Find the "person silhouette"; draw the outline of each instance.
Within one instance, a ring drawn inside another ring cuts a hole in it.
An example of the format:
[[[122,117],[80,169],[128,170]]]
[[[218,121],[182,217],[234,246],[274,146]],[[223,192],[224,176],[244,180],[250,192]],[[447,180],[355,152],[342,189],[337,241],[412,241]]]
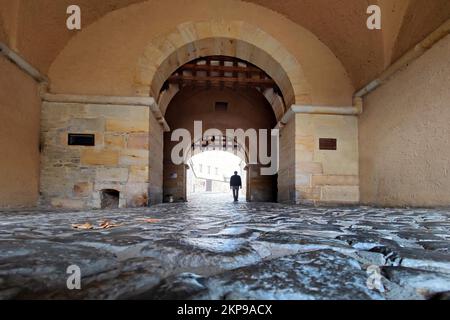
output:
[[[240,176],[239,176],[237,171],[235,171],[234,174],[235,175],[230,178],[230,188],[233,192],[234,201],[236,202],[239,201],[239,190],[242,189],[242,181]]]

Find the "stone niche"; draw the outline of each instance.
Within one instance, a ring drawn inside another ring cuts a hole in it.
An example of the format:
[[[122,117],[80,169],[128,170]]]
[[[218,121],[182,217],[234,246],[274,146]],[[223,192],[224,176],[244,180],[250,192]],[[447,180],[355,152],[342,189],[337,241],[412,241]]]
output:
[[[41,179],[40,183],[41,197],[41,204],[65,208],[101,208],[104,204],[105,189],[111,194],[118,195],[118,207],[138,207],[147,206],[149,201],[149,108],[144,106],[129,106],[44,102],[42,107],[41,128]],[[90,134],[95,136],[95,146],[89,146],[69,145],[68,134]]]

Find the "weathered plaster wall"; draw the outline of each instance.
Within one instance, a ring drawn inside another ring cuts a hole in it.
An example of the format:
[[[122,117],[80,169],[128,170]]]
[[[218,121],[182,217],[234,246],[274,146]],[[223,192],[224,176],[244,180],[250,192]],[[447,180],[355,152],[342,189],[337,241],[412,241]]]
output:
[[[396,61],[398,59],[409,50],[444,23],[450,18],[450,1],[446,0],[435,0],[431,1],[421,0],[409,0],[409,5],[405,13],[401,27],[397,36],[397,40],[393,48],[392,57],[391,55],[392,61]]]
[[[360,139],[361,197],[362,203],[390,206],[425,206],[450,205],[450,104],[450,36],[447,36],[421,57],[404,70],[397,73],[384,85],[366,97],[364,111],[359,120]]]
[[[358,120],[356,116],[329,115],[296,114],[295,119],[295,174],[296,202],[301,203],[326,204],[351,204],[358,203],[360,197],[359,193],[358,134]],[[337,139],[337,150],[319,150],[319,138],[330,138]]]
[[[243,22],[265,32],[278,41],[268,43],[274,57],[282,51],[288,51],[302,67],[306,79],[310,86],[311,102],[315,104],[334,105],[349,105],[352,101],[353,86],[344,67],[329,48],[310,32],[277,13],[257,5],[236,1],[218,1],[196,0],[187,2],[169,1],[150,1],[133,5],[108,14],[96,22],[85,28],[74,37],[61,52],[50,67],[49,76],[52,81],[51,90],[55,93],[99,94],[104,95],[135,95],[137,70],[141,68],[154,69],[155,65],[139,65],[140,58],[147,56],[153,57],[158,52],[147,52],[146,47],[150,44],[162,44],[156,51],[168,51],[172,48],[176,48],[180,40],[198,39],[197,34],[205,31],[179,27],[186,24],[215,22],[211,31],[223,30],[223,34],[236,32],[235,26]],[[262,32],[249,35],[246,29],[237,33],[235,37],[247,37],[252,41],[264,42],[267,38],[262,36]],[[283,56],[279,59],[290,64],[292,58]],[[173,38],[168,37],[180,28],[181,32]],[[160,59],[150,59],[153,64],[161,63]],[[252,60],[258,60],[259,56],[254,56]],[[192,50],[202,50],[201,46]],[[211,17],[221,17],[215,20]],[[290,79],[294,82],[299,79]]]
[[[0,150],[0,207],[15,206],[35,206],[38,197],[39,175],[39,130],[40,108],[41,103],[38,93],[38,87],[37,83],[0,54]]]
[[[0,40],[9,46],[12,50],[18,51],[17,45],[18,39],[19,20],[20,10],[21,1],[13,0],[0,0]]]
[[[68,208],[100,207],[101,201],[100,195],[101,190],[112,189],[120,192],[120,207],[133,207],[146,206],[148,202],[149,180],[149,120],[149,107],[137,106],[97,105],[83,104],[55,103],[45,102],[42,107],[41,136],[42,151],[41,162],[41,182],[42,204]],[[96,143],[94,147],[68,145],[68,133],[95,134]]]
[[[8,43],[8,39],[7,36],[5,29],[3,25],[3,21],[0,19],[0,42]]]
[[[450,17],[450,2],[446,0],[373,0],[369,1],[353,0],[338,1],[322,0],[283,1],[275,0],[246,0],[249,4],[246,8],[261,6],[269,11],[274,11],[295,23],[311,31],[328,46],[343,64],[350,75],[355,87],[361,87],[372,79],[383,70],[383,42],[385,51],[384,59],[385,63],[391,63],[390,56],[399,57]],[[17,44],[18,51],[34,66],[45,73],[59,52],[66,46],[67,42],[79,34],[64,28],[65,13],[67,6],[73,4],[73,0],[0,0],[0,15],[6,18],[7,30]],[[137,3],[145,2],[147,0],[77,0],[76,4],[81,7],[83,28],[87,28],[110,12]],[[373,4],[378,3],[383,9],[383,31],[368,30],[365,26],[367,17],[366,10],[368,3]],[[174,7],[168,11],[171,16],[180,14],[189,20],[186,10],[179,5],[184,1],[176,1]],[[253,10],[238,6],[230,0],[222,0],[231,9],[251,15]],[[189,1],[185,3],[195,11],[202,12],[207,10],[205,3]],[[218,16],[224,9],[220,8],[209,13],[209,17]],[[218,0],[207,0],[206,4],[218,7]],[[167,18],[167,14],[163,13],[162,18]],[[268,15],[264,14],[260,16],[265,19]],[[164,3],[168,1],[150,1]],[[274,22],[274,26],[280,26]]]

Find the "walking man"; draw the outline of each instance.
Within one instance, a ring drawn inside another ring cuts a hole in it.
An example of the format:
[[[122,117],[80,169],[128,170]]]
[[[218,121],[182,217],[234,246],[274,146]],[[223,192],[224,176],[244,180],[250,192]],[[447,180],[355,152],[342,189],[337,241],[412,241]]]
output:
[[[232,189],[233,193],[234,200],[235,202],[239,201],[239,189],[242,189],[242,181],[240,175],[239,177],[237,170],[235,173],[234,171],[234,176],[231,177],[230,182],[230,188]]]

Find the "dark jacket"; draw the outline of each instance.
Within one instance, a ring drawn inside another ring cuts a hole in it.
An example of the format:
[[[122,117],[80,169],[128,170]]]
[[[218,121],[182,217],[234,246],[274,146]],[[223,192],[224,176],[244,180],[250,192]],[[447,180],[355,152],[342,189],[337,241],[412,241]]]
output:
[[[240,176],[239,175],[235,175],[231,177],[230,182],[230,186],[233,187],[242,187],[242,181]]]

